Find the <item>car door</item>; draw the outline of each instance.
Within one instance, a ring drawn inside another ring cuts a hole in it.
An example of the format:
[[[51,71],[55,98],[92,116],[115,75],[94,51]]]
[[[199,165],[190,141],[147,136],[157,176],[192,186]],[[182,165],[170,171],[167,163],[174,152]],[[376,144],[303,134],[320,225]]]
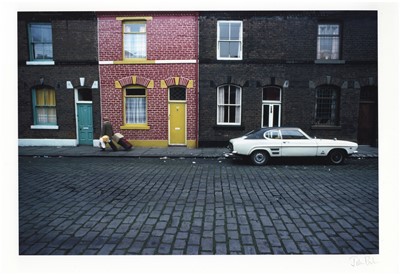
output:
[[[282,156],[287,156],[291,157],[300,156],[300,157],[305,156],[316,156],[317,150],[317,145],[316,140],[310,138],[304,134],[304,133],[297,129],[281,129],[282,141]]]

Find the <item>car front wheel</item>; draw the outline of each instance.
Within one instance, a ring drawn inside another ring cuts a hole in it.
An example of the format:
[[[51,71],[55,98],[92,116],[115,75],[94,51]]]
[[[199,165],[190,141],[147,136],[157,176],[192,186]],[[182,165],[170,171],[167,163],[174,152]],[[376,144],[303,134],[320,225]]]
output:
[[[345,159],[345,154],[340,150],[335,149],[337,150],[332,150],[328,155],[329,162],[333,164],[338,165],[343,163]]]
[[[254,151],[250,156],[251,161],[254,165],[258,165],[259,166],[264,165],[268,162],[269,156],[268,152],[264,151]]]

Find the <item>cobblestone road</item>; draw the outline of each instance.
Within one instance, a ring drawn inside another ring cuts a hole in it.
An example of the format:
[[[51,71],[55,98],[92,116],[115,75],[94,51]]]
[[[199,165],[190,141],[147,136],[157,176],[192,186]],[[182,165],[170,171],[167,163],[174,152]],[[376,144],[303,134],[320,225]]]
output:
[[[264,167],[255,167],[242,162],[222,159],[161,159],[41,158],[19,157],[19,254],[103,254],[331,254],[379,254],[378,223],[378,159],[350,159],[343,166],[332,166],[312,161],[279,161]]]

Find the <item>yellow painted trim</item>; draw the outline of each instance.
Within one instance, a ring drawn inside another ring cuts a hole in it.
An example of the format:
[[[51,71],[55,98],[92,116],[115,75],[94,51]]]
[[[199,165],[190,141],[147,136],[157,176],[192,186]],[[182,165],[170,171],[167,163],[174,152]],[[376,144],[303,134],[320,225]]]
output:
[[[150,80],[149,85],[148,83],[147,88],[151,89],[154,88],[154,80]]]
[[[122,21],[129,20],[135,21],[144,20],[149,21],[153,20],[153,17],[151,16],[144,16],[142,17],[116,17],[116,20]]]
[[[135,85],[136,85],[137,77],[138,76],[133,75],[132,78],[132,84]]]
[[[161,147],[165,148],[168,147],[168,141],[166,140],[129,140],[130,143],[133,144],[134,147]]]
[[[115,88],[121,89],[122,87],[119,81],[115,81]]]
[[[179,85],[180,77],[174,77],[175,79],[175,85]]]
[[[187,140],[187,147],[190,148],[197,148],[197,144],[196,140]]]
[[[120,129],[129,130],[139,130],[137,129],[144,130],[149,130],[150,128],[150,126],[143,124],[144,125],[140,124],[141,125],[137,124],[139,125],[128,125],[120,126]]]
[[[158,147],[165,148],[169,146],[167,140],[127,140],[135,147]],[[196,140],[188,140],[187,143],[187,148],[188,148],[192,149],[197,148],[197,144]]]
[[[187,83],[187,88],[193,88],[194,86],[194,81],[193,80],[189,80],[188,85]]]
[[[167,84],[166,84],[165,80],[161,80],[161,85],[160,83],[161,87],[162,88],[168,88]]]
[[[121,65],[128,64],[155,64],[155,60],[139,59],[125,59],[127,60],[117,61],[113,61],[113,64]]]

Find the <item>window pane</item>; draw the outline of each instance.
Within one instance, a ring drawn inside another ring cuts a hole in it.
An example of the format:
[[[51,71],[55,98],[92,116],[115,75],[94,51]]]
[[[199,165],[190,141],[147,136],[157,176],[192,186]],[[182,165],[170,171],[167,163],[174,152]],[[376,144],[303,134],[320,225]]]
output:
[[[126,89],[126,95],[129,96],[146,96],[146,90],[144,89]]]
[[[230,43],[228,42],[220,42],[220,49],[219,54],[220,52],[220,57],[229,57],[230,53]]]
[[[238,58],[240,54],[239,51],[240,42],[230,42],[229,45],[229,57],[233,57]]]
[[[263,89],[263,100],[266,101],[280,101],[281,99],[281,92],[280,88],[274,87],[267,87]]]
[[[319,25],[318,34],[321,35],[339,35],[339,25]]]
[[[170,97],[169,99],[173,101],[173,100],[178,101],[186,101],[186,90],[185,88],[177,87],[173,87],[175,88],[170,88],[169,93]]]
[[[31,32],[31,42],[36,43],[51,43],[52,41],[52,34],[51,25],[41,24],[36,24],[38,25],[32,24],[30,28]]]
[[[240,40],[240,29],[241,23],[231,23],[231,27],[230,40]]]
[[[126,118],[126,123],[129,124],[142,124],[146,123],[146,98],[137,98],[127,97],[125,98],[126,108],[125,112]]]
[[[133,33],[142,33],[146,32],[146,24],[143,24],[136,23],[132,24],[124,24],[124,32]]]
[[[263,105],[263,127],[269,127],[269,105]]]
[[[219,23],[219,35],[220,35],[219,39],[222,40],[229,40],[229,23]]]
[[[124,46],[125,58],[146,58],[146,34],[125,34],[124,37]]]

